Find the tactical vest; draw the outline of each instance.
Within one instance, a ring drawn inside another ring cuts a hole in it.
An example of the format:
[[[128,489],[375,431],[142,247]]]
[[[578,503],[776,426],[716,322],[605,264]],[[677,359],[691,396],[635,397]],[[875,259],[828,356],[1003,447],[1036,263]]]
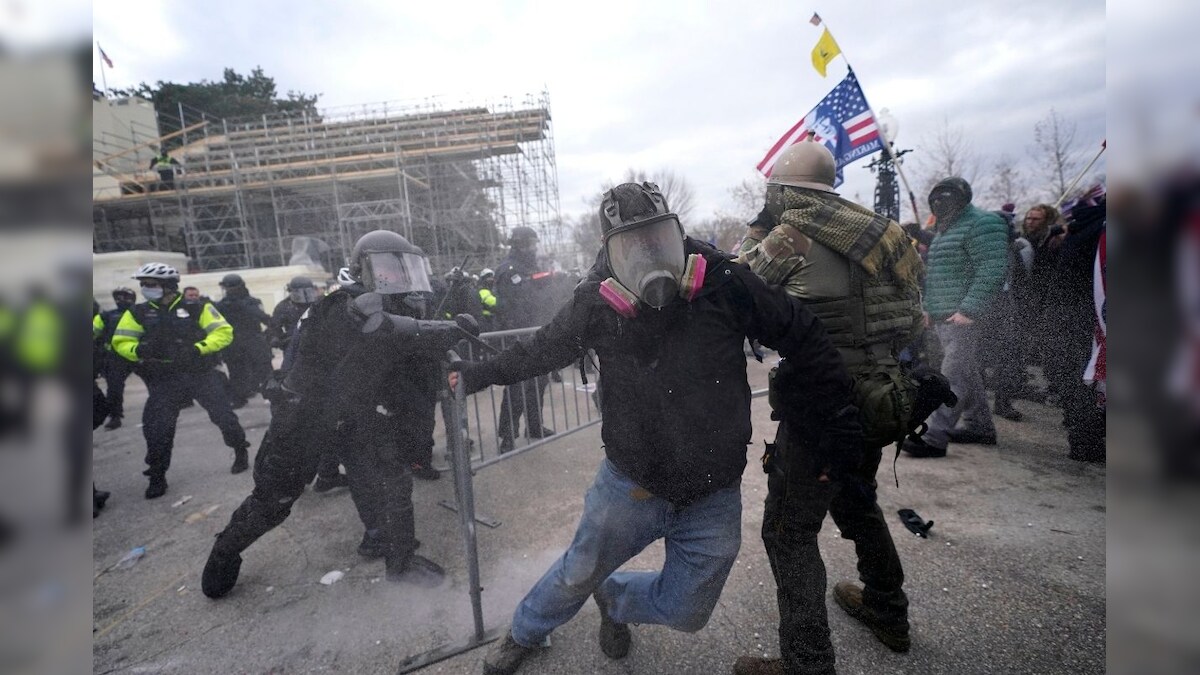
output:
[[[147,302],[137,304],[131,310],[134,318],[144,329],[142,340],[149,338],[162,342],[191,345],[206,339],[208,333],[198,324],[205,305],[179,301],[171,308],[155,306]],[[168,363],[141,363],[137,365],[140,372],[151,376],[182,372],[202,372],[216,366],[217,359],[215,355],[204,355],[182,366]]]
[[[903,347],[914,321],[914,300],[888,276],[869,277],[860,266],[850,263],[850,292],[847,297],[821,300],[808,300],[805,304],[822,322],[831,341],[842,355],[848,369],[852,374],[878,363],[896,363],[895,356]]]

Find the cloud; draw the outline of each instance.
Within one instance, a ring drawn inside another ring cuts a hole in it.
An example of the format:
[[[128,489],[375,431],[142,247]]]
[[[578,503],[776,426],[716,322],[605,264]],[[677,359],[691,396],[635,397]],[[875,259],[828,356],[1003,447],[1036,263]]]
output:
[[[626,168],[671,168],[696,187],[698,215],[726,207],[728,189],[748,177],[766,149],[838,82],[844,67],[823,80],[812,69],[808,55],[820,32],[807,23],[813,7],[783,1],[763,4],[732,1],[639,3],[625,0],[584,7],[534,2],[396,3],[381,1],[351,4],[275,2],[141,3],[98,2],[95,7],[96,36],[112,57],[129,64],[109,75],[122,81],[218,79],[223,66],[244,72],[259,64],[285,90],[321,93],[325,106],[429,98],[485,100],[549,90],[564,216],[582,213],[602,182],[619,177]],[[1102,0],[950,2],[843,3],[818,9],[852,61],[874,106],[889,108],[901,124],[900,146],[914,147],[913,160],[944,118],[963,128],[981,157],[994,158],[1005,152],[1027,165],[1033,125],[1052,107],[1077,124],[1081,141],[1104,136],[1105,4]],[[862,162],[847,167],[843,194],[871,199],[874,178]]]

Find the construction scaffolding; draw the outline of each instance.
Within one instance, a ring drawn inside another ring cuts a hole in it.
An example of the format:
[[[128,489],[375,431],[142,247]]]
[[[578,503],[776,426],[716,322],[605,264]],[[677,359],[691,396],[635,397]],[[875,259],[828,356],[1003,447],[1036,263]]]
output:
[[[543,254],[570,260],[572,239],[562,231],[548,93],[493,103],[447,106],[436,98],[413,104],[386,103],[323,110],[319,114],[265,115],[254,119],[220,120],[181,106],[176,119],[159,118],[153,137],[134,127],[130,139],[97,139],[93,154],[97,171],[104,174],[104,188],[94,180],[93,209],[95,252],[143,249],[179,251],[188,255],[195,272],[285,265],[301,251],[334,274],[360,235],[383,227],[403,234],[428,254],[435,271],[445,271],[470,255],[472,268],[495,265],[505,253],[501,246],[514,226],[527,225],[539,232]],[[129,159],[161,145],[181,164],[172,186],[161,181],[154,171]]]

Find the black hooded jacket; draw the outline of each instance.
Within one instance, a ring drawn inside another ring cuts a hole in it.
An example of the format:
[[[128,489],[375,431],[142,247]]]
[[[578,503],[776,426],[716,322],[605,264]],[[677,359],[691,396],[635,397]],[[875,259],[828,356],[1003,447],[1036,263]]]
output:
[[[604,383],[602,436],[607,457],[619,470],[651,493],[682,505],[738,482],[746,466],[746,447],[751,439],[750,396],[743,345],[747,336],[773,348],[794,364],[799,378],[808,386],[796,397],[794,415],[816,427],[850,402],[850,379],[839,356],[813,313],[780,289],[769,287],[750,271],[707,244],[687,239],[686,252],[703,254],[708,265],[702,290],[691,302],[679,300],[658,311],[642,307],[638,318],[623,319],[599,296],[599,283],[611,274],[602,256],[559,313],[530,340],[520,342],[493,360],[469,366],[462,375],[469,393],[490,385],[516,383],[570,364],[590,348],[596,350]]]

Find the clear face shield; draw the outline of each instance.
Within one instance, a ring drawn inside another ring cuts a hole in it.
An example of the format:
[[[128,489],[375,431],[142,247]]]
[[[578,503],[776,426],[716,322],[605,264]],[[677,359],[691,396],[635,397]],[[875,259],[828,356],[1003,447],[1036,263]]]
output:
[[[318,299],[318,292],[316,288],[312,287],[302,287],[289,291],[289,297],[290,301],[296,304],[312,304]]]
[[[680,282],[686,263],[683,228],[674,214],[667,214],[625,227],[611,230],[605,238],[605,251],[615,279],[623,286],[636,294],[641,301],[652,307],[662,308],[678,295]]]
[[[363,262],[362,283],[368,290],[386,295],[420,292],[431,292],[431,287],[426,268],[426,259],[422,256],[412,253],[381,252],[367,254]]]

